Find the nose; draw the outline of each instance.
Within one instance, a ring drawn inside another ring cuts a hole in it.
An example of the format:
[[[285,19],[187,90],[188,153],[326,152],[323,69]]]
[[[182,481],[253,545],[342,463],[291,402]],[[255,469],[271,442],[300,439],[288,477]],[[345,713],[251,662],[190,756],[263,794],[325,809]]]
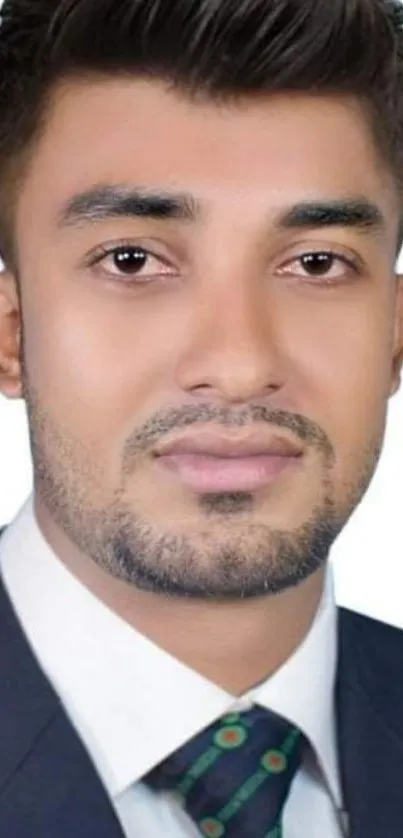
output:
[[[225,293],[205,289],[194,308],[187,345],[180,364],[179,381],[181,388],[187,391],[202,390],[215,393],[222,399],[232,402],[240,402],[257,398],[282,388],[285,384],[285,357],[281,339],[282,329],[281,321],[284,317],[274,302],[269,302],[268,295],[243,285],[236,290]]]

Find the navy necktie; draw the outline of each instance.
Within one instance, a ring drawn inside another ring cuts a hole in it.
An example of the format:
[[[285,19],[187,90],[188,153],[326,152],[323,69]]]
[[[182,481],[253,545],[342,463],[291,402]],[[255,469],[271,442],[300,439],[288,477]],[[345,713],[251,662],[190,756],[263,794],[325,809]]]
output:
[[[174,791],[187,813],[198,827],[201,835],[210,838],[282,838],[282,813],[293,780],[301,762],[305,738],[299,729],[271,711],[256,706],[245,712],[228,714],[204,730],[152,770],[142,781],[156,791],[167,790]]]

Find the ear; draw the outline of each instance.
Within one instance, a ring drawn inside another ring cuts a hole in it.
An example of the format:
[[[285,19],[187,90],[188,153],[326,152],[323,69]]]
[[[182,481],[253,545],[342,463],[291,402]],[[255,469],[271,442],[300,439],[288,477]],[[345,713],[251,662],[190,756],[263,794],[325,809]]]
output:
[[[394,336],[393,343],[393,360],[391,386],[389,394],[391,397],[399,390],[401,383],[401,374],[403,362],[403,274],[400,274],[396,276],[397,283],[396,288],[395,311]]]
[[[9,399],[23,398],[22,385],[20,355],[21,329],[21,320],[20,303],[17,286],[17,281],[14,275],[6,270],[0,272],[0,392]]]

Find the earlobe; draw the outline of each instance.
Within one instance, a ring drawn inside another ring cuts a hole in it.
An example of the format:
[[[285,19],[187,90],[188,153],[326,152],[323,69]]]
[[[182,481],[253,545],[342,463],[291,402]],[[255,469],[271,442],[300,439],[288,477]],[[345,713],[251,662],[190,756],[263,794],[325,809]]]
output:
[[[10,399],[22,398],[22,386],[20,356],[21,322],[19,300],[14,276],[6,271],[2,271],[0,275],[0,393]]]

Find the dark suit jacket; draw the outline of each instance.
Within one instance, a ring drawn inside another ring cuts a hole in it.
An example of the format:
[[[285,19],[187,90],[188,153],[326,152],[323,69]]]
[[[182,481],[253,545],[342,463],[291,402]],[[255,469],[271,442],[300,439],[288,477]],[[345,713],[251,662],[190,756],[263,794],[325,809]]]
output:
[[[58,698],[39,667],[16,617],[4,588],[0,581],[0,838],[122,838],[122,832],[106,793],[91,761],[61,706]],[[396,628],[338,606],[339,653],[336,691],[338,738],[344,800],[350,819],[350,838],[403,838],[403,632]]]

